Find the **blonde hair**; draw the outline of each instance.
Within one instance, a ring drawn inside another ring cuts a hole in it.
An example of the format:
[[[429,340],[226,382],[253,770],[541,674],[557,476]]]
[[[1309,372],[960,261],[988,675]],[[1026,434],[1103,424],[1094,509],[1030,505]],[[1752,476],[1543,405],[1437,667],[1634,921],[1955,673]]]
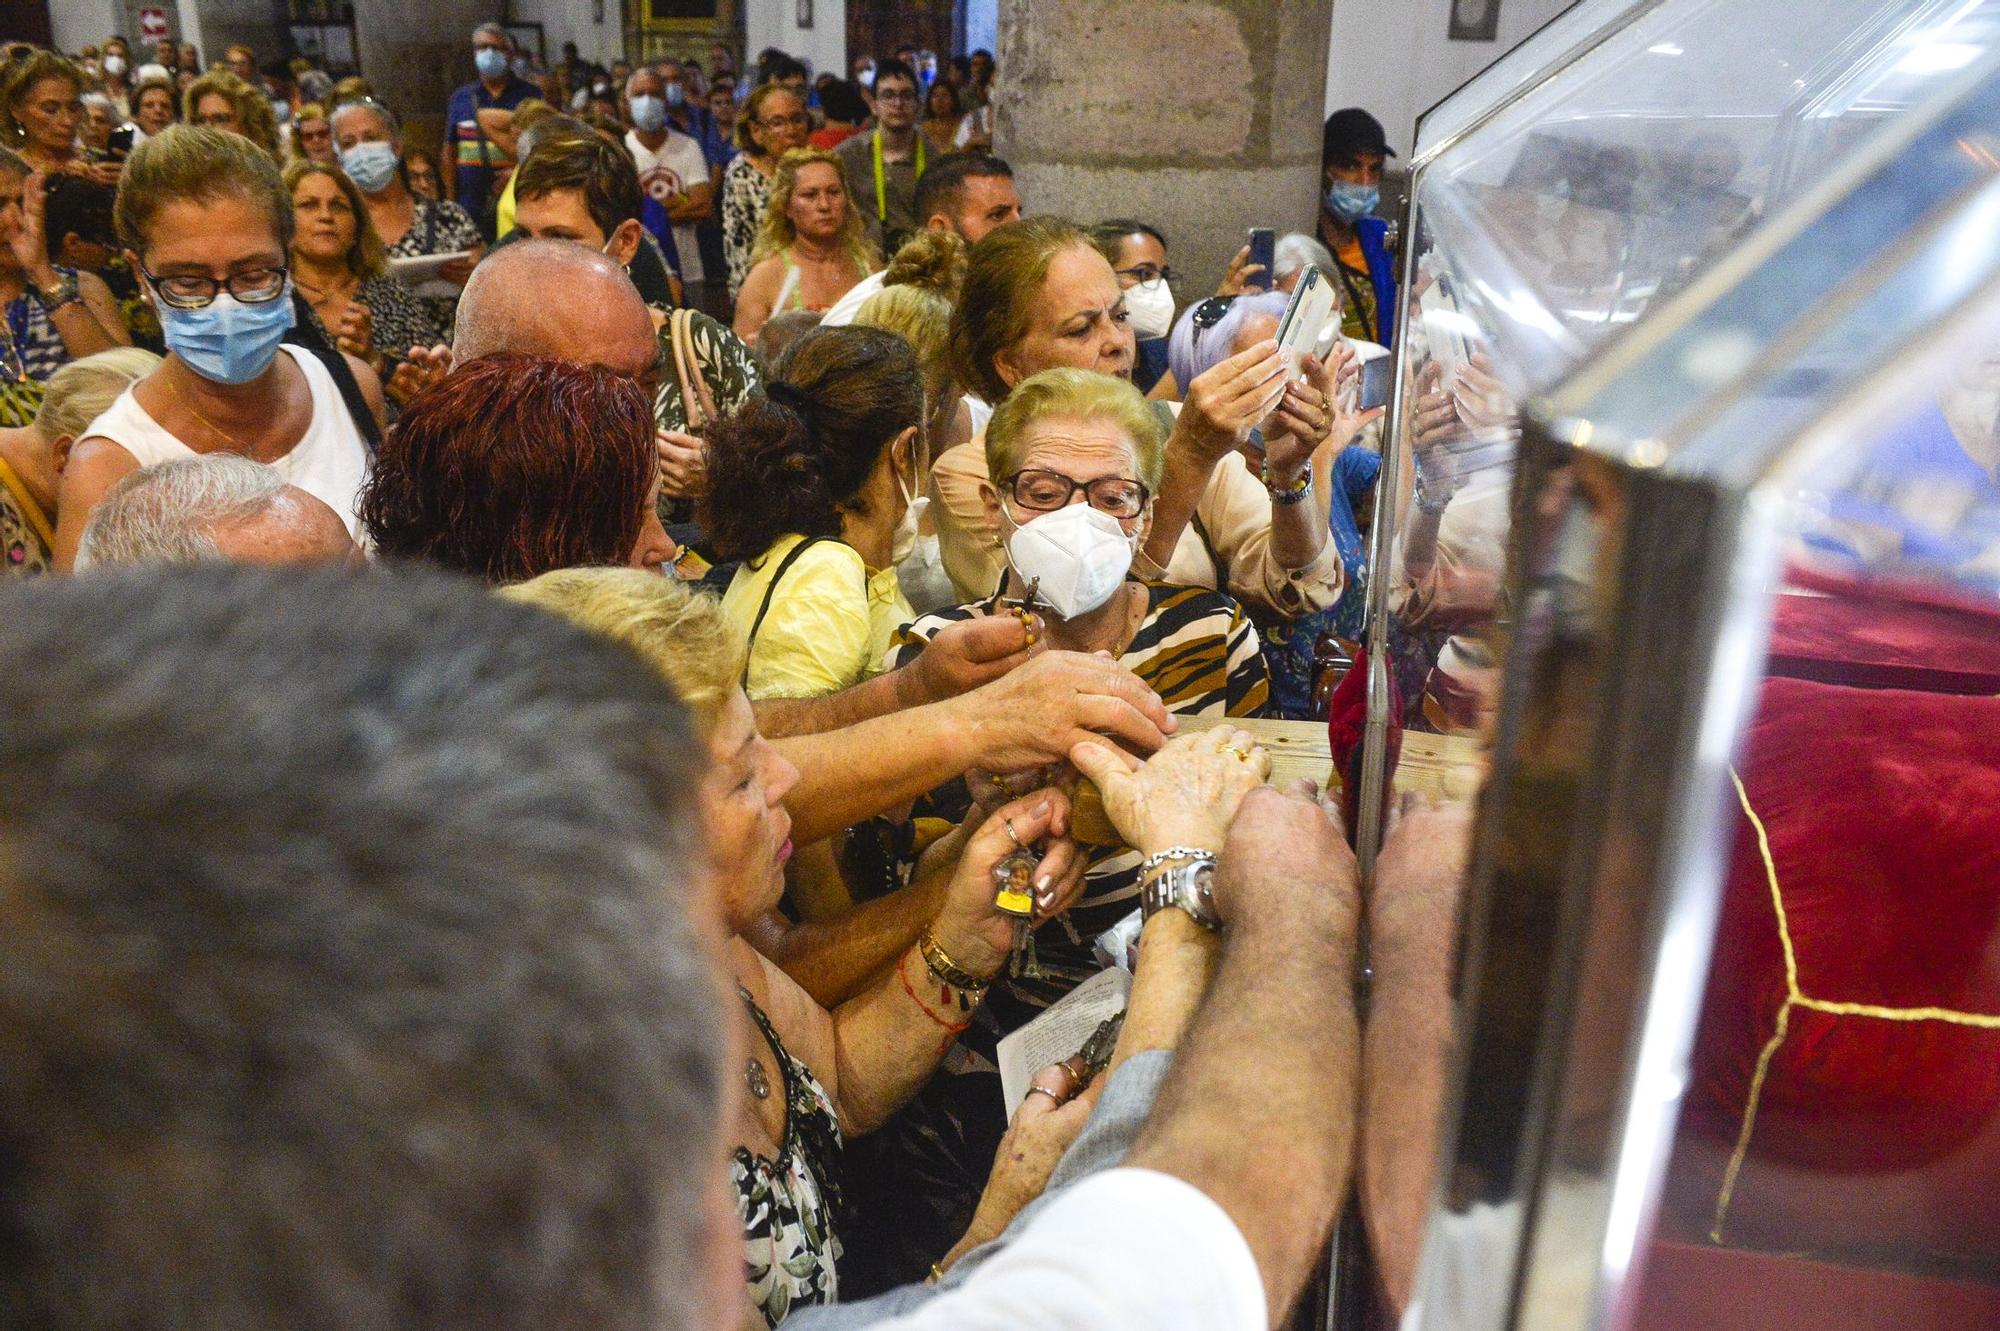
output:
[[[294,131],[286,145],[285,165],[311,160],[306,155],[301,145],[298,128],[310,120],[326,121],[330,131],[332,127],[329,111],[319,104],[310,102],[301,105],[293,118]]]
[[[889,262],[884,274],[884,288],[861,305],[852,322],[899,334],[915,351],[929,400],[933,410],[953,385],[949,335],[952,310],[966,267],[964,241],[953,231],[925,230],[906,243]]]
[[[270,156],[275,163],[281,156],[275,115],[268,100],[225,67],[218,67],[196,79],[183,94],[183,120],[191,125],[197,122],[196,109],[203,96],[218,95],[230,101],[243,136]]]
[[[133,383],[147,376],[162,361],[160,356],[141,348],[123,347],[102,352],[67,363],[45,382],[43,399],[35,418],[36,431],[51,443],[65,437],[76,439]]]
[[[1019,448],[1029,427],[1042,420],[1055,417],[1083,420],[1108,420],[1125,434],[1133,447],[1137,479],[1153,492],[1158,490],[1164,464],[1166,429],[1153,407],[1128,380],[1088,370],[1061,367],[1036,373],[1017,386],[995,410],[986,430],[986,457],[989,475],[997,480],[1017,473]]]
[[[878,258],[866,235],[865,225],[848,185],[842,160],[831,152],[814,149],[792,149],[779,158],[768,202],[751,255],[752,266],[794,244],[798,234],[789,214],[789,204],[803,168],[816,164],[828,166],[835,172],[844,194],[844,215],[836,241],[863,272],[872,271]]]
[[[293,197],[300,182],[312,175],[324,175],[333,180],[350,207],[355,221],[354,237],[343,257],[346,266],[355,276],[365,278],[379,275],[386,270],[387,260],[385,248],[374,227],[358,187],[341,169],[299,157],[285,168],[282,178],[287,200]]]
[[[952,326],[952,352],[958,380],[992,404],[1007,398],[1010,389],[994,364],[996,356],[1019,343],[1029,332],[1033,307],[1055,256],[1074,247],[1096,252],[1088,236],[1073,222],[1057,216],[1037,216],[997,228],[972,247]]]
[[[577,567],[552,571],[498,590],[500,596],[547,611],[582,628],[625,645],[661,676],[690,710],[697,732],[705,740],[712,734],[739,684],[746,649],[725,620],[718,599],[689,589],[672,578],[631,568]]]
[[[144,256],[149,227],[167,203],[183,200],[210,202],[228,196],[239,197],[265,209],[282,248],[288,252],[293,232],[293,212],[276,161],[242,136],[201,126],[176,124],[151,137],[131,153],[121,174],[114,209],[118,234],[124,245]]]

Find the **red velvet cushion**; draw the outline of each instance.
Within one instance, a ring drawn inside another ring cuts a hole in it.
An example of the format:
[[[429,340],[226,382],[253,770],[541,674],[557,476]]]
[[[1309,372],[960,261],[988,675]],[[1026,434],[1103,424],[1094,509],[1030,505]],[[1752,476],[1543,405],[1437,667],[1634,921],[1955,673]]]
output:
[[[1776,677],[1768,681],[1740,763],[1748,803],[1765,829],[1796,965],[1797,995],[1752,1105],[1757,1065],[1787,1004],[1786,957],[1764,855],[1752,819],[1736,807],[1732,866],[1668,1196],[1668,1230],[1707,1235],[1746,1116],[1753,1121],[1721,1232],[1725,1244],[1849,1255],[1917,1268],[2000,1263],[2000,792],[2000,698],[1836,685]],[[1990,1021],[1983,1027],[1967,1021],[1887,1019],[1925,1007]],[[1881,1007],[1885,1013],[1812,1010],[1811,1001]]]

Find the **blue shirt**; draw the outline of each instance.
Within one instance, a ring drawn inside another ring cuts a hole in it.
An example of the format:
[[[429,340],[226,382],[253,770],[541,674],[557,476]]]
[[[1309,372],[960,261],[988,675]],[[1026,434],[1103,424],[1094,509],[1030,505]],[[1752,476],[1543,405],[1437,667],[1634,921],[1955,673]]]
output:
[[[450,97],[445,123],[453,148],[455,199],[490,235],[498,172],[512,165],[514,160],[479,129],[476,113],[482,109],[514,110],[524,101],[542,95],[536,86],[510,73],[498,97],[490,93],[478,79],[457,89]]]

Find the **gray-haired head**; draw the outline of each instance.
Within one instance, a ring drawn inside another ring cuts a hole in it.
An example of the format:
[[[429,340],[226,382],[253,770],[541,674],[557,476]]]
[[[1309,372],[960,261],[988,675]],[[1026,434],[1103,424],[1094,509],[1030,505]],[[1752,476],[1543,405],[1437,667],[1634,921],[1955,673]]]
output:
[[[331,97],[336,85],[332,77],[324,71],[316,69],[310,69],[298,76],[298,89],[303,102],[316,103],[323,106]]]
[[[624,647],[437,573],[211,567],[121,570],[0,592],[0,789],[0,978],[1,1305],[8,1326],[369,1327],[681,1331],[714,1325],[720,1257],[742,1246],[721,1185],[726,1001],[699,898],[701,745],[664,683]]]
[[[355,549],[346,525],[322,500],[286,484],[276,469],[227,452],[154,464],[124,477],[107,492],[84,526],[76,569],[155,563],[183,564],[219,560],[252,563],[308,562],[349,558]]]
[[[512,37],[504,26],[497,22],[490,21],[479,24],[472,30],[471,37],[475,40],[483,36],[497,40],[505,44],[511,52],[514,46]]]
[[[1274,271],[1270,276],[1274,285],[1279,284],[1309,266],[1318,267],[1324,277],[1331,279],[1336,276],[1335,260],[1327,247],[1315,237],[1302,232],[1290,232],[1279,236],[1274,245]]]
[[[598,365],[639,377],[658,359],[658,340],[649,312],[625,270],[608,256],[569,239],[527,239],[496,246],[475,269],[460,298],[454,327],[453,356],[457,364],[495,354],[546,356]]]
[[[559,136],[582,138],[597,133],[587,123],[573,116],[558,113],[544,116],[519,134],[517,142],[517,160],[525,162],[538,146]]]
[[[384,104],[374,98],[363,97],[341,102],[329,112],[329,124],[337,136],[342,119],[352,117],[371,117],[386,135],[389,142],[400,145],[401,141],[400,124],[393,112]]]
[[[1168,343],[1168,364],[1176,382],[1185,388],[1192,380],[1229,356],[1245,319],[1258,315],[1280,320],[1290,300],[1284,292],[1273,291],[1233,297],[1213,297],[1198,301],[1183,310],[1170,332]],[[1226,307],[1212,322],[1195,316],[1214,302],[1226,302]]]

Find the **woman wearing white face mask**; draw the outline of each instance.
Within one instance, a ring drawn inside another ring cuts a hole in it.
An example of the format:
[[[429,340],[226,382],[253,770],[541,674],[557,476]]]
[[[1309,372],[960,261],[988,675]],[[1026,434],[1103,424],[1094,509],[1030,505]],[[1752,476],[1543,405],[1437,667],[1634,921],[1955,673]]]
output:
[[[1025,379],[995,411],[984,440],[992,482],[983,487],[984,500],[1003,536],[1008,569],[997,596],[922,617],[900,635],[892,664],[913,658],[931,637],[959,620],[1020,612],[1032,587],[1044,631],[1037,649],[1110,653],[1156,692],[1169,711],[1181,716],[1242,717],[1262,715],[1269,687],[1256,629],[1234,600],[1210,590],[1143,580],[1130,572],[1134,549],[1144,537],[1163,468],[1165,433],[1159,418],[1129,382],[1085,369],[1052,369]],[[884,1199],[863,1210],[884,1216],[881,1232],[860,1229],[850,1244],[890,1247],[893,1276],[918,1253],[949,1245],[977,1197],[1005,1127],[995,1045],[1102,969],[1093,952],[1095,939],[1137,907],[1144,855],[1124,845],[1084,846],[1089,862],[1082,893],[1065,918],[1039,926],[1032,935],[1039,974],[996,977],[980,1021],[958,1037],[960,1046],[851,1171]],[[999,778],[976,773],[919,801],[918,818],[964,818],[972,795],[986,808],[1033,784],[1067,784],[1065,768]],[[1246,734],[1226,741],[1244,763],[1260,762]]]
[[[1129,219],[1111,219],[1091,228],[1091,239],[1112,266],[1124,296],[1129,325],[1137,345],[1131,379],[1143,393],[1150,393],[1167,368],[1166,340],[1172,329],[1177,306],[1172,285],[1174,274],[1169,265],[1165,236],[1146,222]]]
[[[482,252],[482,238],[472,218],[456,203],[419,197],[409,188],[397,119],[385,105],[371,98],[339,104],[330,114],[334,145],[342,169],[361,191],[363,202],[388,260],[471,251],[469,258],[446,263],[439,276],[462,288]],[[424,298],[439,325],[448,330],[455,308],[455,300]]]
[[[877,673],[895,630],[914,617],[897,584],[896,563],[915,540],[912,501],[923,473],[925,394],[915,355],[902,339],[874,328],[816,329],[791,344],[764,392],[715,425],[708,442],[709,496],[704,514],[713,546],[722,557],[744,560],[722,599],[725,614],[748,647],[744,683],[751,699],[819,697],[849,687]]]

